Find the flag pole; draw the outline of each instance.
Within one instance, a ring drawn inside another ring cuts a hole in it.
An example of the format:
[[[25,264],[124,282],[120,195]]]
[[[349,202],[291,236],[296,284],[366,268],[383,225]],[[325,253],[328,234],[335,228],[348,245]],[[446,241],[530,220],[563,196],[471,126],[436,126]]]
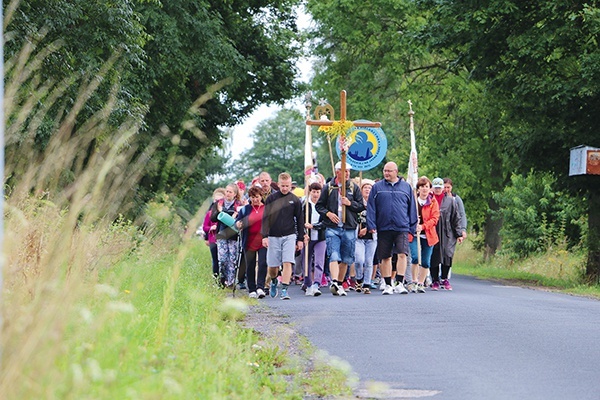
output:
[[[5,143],[5,131],[4,98],[4,36],[3,31],[0,31],[0,105],[0,176],[2,179],[2,183],[4,183],[5,165],[4,167],[5,159],[4,149]],[[4,272],[5,263],[4,244],[4,186],[0,184],[0,306],[3,306]],[[4,318],[2,311],[0,311],[0,332],[2,332],[4,327]],[[2,359],[4,349],[0,345],[0,360]],[[0,21],[4,21],[2,9],[0,9]],[[0,368],[2,366],[1,360],[0,362]]]
[[[412,108],[412,104],[411,100],[408,100],[409,110],[408,114],[410,123],[410,135],[411,149],[408,166],[408,180],[412,187],[414,192],[415,204],[417,211],[417,217],[418,215],[418,204],[416,187],[418,179],[418,159],[417,155],[415,134],[414,127],[414,121],[413,117],[415,113]],[[418,262],[421,266],[421,249],[419,233],[414,239],[417,240]]]
[[[305,222],[306,224],[310,223],[309,216],[309,207],[311,207],[309,197],[310,193],[309,188],[312,175],[314,170],[313,159],[311,125],[307,124],[306,123],[304,164],[305,184]],[[306,284],[309,274],[309,253],[308,248],[310,241],[310,235],[304,247],[304,279]],[[311,119],[310,113],[311,109],[311,93],[307,92],[305,96],[306,118],[307,121]]]

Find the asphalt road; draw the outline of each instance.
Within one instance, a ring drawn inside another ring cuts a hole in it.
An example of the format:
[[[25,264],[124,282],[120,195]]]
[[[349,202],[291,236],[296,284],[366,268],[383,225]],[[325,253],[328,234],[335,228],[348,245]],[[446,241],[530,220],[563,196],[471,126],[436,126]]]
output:
[[[266,297],[263,302],[278,313],[288,316],[296,329],[331,358],[345,360],[359,380],[355,393],[360,397],[382,398],[461,399],[600,399],[600,301],[556,293],[498,284],[473,278],[453,275],[452,282],[455,290],[416,294],[383,296],[380,291],[374,289],[371,295],[351,292],[345,297],[332,296],[325,287],[321,297],[306,297],[298,285],[290,287],[291,300]]]

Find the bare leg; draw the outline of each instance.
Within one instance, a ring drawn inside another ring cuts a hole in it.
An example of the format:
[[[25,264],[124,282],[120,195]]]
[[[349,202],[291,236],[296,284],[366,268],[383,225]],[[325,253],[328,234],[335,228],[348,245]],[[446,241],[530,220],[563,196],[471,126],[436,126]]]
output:
[[[406,254],[400,253],[396,256],[398,257],[396,265],[396,273],[404,276],[406,271],[407,265],[407,258]]]
[[[279,267],[268,267],[267,278],[272,280],[277,278],[279,271]]]
[[[424,284],[426,278],[428,274],[428,269],[426,268],[421,267],[419,270],[418,275],[418,283],[423,284]]]
[[[283,264],[282,281],[283,284],[288,284],[291,282],[291,278],[293,270],[292,268],[292,264],[288,262],[284,262]]]
[[[383,278],[390,277],[392,276],[392,268],[391,257],[381,260],[380,265],[381,274]]]
[[[414,282],[416,281],[421,282],[420,280],[420,276],[421,272],[419,269],[419,265],[417,264],[411,264],[412,280]],[[422,269],[424,269],[423,267]],[[417,277],[418,275],[418,279]]]
[[[330,272],[330,276],[332,280],[337,280],[339,275],[339,266],[337,261],[331,261],[329,265]]]
[[[348,265],[345,263],[339,263],[339,267],[338,280],[339,282],[343,282],[347,271]]]

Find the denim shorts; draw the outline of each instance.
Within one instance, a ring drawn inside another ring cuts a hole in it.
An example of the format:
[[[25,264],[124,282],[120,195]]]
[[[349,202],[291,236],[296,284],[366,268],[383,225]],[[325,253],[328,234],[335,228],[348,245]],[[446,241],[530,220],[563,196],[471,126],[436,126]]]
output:
[[[267,265],[270,267],[276,267],[280,266],[284,263],[288,263],[295,264],[296,234],[288,235],[287,236],[279,237],[268,236],[267,259]]]
[[[355,243],[357,234],[355,229],[347,229],[336,227],[338,228],[327,228],[325,233],[326,237],[327,254],[330,262],[332,261],[341,262],[350,265],[354,263],[355,253]]]

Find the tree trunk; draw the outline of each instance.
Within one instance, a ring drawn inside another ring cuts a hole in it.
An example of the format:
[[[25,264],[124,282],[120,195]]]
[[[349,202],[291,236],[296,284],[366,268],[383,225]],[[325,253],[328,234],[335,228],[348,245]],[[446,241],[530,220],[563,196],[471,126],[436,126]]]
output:
[[[499,233],[503,222],[496,212],[499,210],[499,206],[495,200],[490,199],[488,205],[490,211],[486,214],[486,218],[484,228],[485,233],[484,240],[484,261],[489,261],[499,248],[501,243],[501,241]]]
[[[590,186],[588,201],[588,255],[586,269],[586,276],[589,282],[593,284],[597,284],[600,283],[600,191],[597,184]]]
[[[500,208],[497,202],[491,197],[488,203],[488,209],[484,226],[484,261],[489,261],[499,248],[500,248],[501,240],[499,233],[503,223],[498,212]],[[499,192],[503,190],[508,176],[502,168],[503,162],[495,152],[491,156],[492,164],[491,162],[490,179],[492,183],[492,192]]]

